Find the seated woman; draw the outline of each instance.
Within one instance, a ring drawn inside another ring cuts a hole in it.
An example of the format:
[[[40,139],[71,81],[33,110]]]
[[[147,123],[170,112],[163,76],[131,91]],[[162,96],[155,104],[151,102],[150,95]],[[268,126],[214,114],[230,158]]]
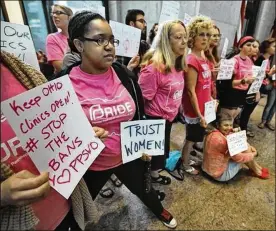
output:
[[[238,173],[244,163],[251,171],[252,171],[253,175],[262,179],[266,179],[269,178],[269,173],[268,169],[260,166],[254,159],[257,153],[256,149],[252,146],[248,144],[248,149],[245,151],[233,156],[230,156],[227,144],[226,136],[233,132],[233,120],[230,114],[223,113],[218,116],[218,123],[217,125],[218,129],[215,129],[211,132],[207,136],[204,143],[204,155],[203,159],[202,170],[217,181],[225,182],[231,179]]]

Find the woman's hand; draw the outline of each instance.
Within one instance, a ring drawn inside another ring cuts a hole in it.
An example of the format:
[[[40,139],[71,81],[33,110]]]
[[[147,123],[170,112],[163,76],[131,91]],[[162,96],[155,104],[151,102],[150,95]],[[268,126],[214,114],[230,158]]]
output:
[[[27,170],[23,170],[13,175],[1,183],[1,206],[15,205],[19,206],[31,204],[40,200],[41,200],[47,196],[50,190],[49,177],[49,173],[46,172],[42,173],[38,176],[33,174]]]
[[[147,154],[143,153],[142,157],[140,158],[144,161],[151,161],[152,158],[153,157]]]
[[[204,128],[208,127],[207,126],[207,124],[205,118],[202,116],[200,116],[200,126]]]
[[[245,83],[250,85],[251,84],[255,81],[256,78],[250,76],[245,78],[243,79],[245,79]]]
[[[105,129],[98,127],[93,127],[94,133],[95,131],[95,136],[97,137],[102,141],[103,141],[107,138],[109,133]]]
[[[140,61],[140,57],[141,56],[137,55],[133,57],[132,57],[127,66],[127,67],[130,71],[134,71],[132,70],[137,67],[139,65]]]
[[[256,99],[255,97],[256,102],[260,102],[259,101],[261,97],[260,92],[257,92],[256,95]]]

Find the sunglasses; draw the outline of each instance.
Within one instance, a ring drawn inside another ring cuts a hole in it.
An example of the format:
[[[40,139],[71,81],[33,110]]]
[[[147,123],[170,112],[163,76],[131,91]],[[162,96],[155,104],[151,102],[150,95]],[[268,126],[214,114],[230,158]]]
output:
[[[202,32],[203,33],[199,33],[198,36],[203,37],[207,36],[205,37],[209,38],[211,37],[211,34],[210,33],[206,33]]]
[[[56,12],[51,12],[50,16],[51,14],[51,16],[58,15],[56,16],[63,15],[61,14],[67,15],[65,12],[61,11],[54,11]]]

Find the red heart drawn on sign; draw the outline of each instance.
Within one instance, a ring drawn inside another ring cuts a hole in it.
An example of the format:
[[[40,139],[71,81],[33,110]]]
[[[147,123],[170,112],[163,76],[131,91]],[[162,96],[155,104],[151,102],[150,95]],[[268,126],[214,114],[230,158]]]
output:
[[[71,179],[71,174],[69,170],[68,169],[64,169],[62,172],[62,174],[57,178],[57,182],[60,184],[62,184],[69,183]]]

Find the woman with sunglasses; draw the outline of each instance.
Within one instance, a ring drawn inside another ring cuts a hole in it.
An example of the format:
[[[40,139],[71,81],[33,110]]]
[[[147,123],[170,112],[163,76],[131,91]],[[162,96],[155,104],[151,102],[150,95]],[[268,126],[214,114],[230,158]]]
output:
[[[216,99],[217,97],[216,85],[216,81],[217,71],[216,71],[219,66],[220,58],[218,54],[218,46],[220,45],[220,41],[221,37],[220,30],[215,24],[211,30],[211,36],[209,42],[209,50],[208,48],[205,52],[205,55],[207,58],[211,63],[210,70],[211,68],[212,74],[212,85],[211,92],[212,98]]]
[[[48,35],[46,41],[46,53],[48,62],[54,67],[56,73],[62,70],[62,63],[63,59],[68,47],[68,27],[69,21],[73,14],[72,10],[68,7],[56,4],[54,4],[51,9],[51,15],[56,28],[60,29],[60,32],[53,33]]]
[[[149,190],[146,190],[144,173],[147,165],[145,161],[139,159],[123,164],[122,159],[120,128],[120,123],[128,121],[144,119],[144,110],[143,99],[141,91],[133,73],[129,71],[126,67],[117,62],[114,62],[115,54],[115,46],[119,44],[118,40],[114,38],[111,28],[108,23],[101,15],[87,11],[83,11],[74,15],[70,21],[68,30],[69,34],[69,45],[71,50],[80,54],[82,60],[70,67],[60,75],[68,74],[84,111],[92,125],[103,128],[109,133],[104,142],[105,148],[95,160],[85,174],[84,179],[94,200],[113,172],[123,184],[133,193],[138,196],[145,205],[169,228],[176,228],[177,222],[169,212],[164,209],[155,190],[150,186]]]
[[[170,136],[172,123],[178,113],[181,103],[184,85],[185,54],[187,41],[187,32],[184,24],[180,20],[168,21],[161,25],[151,48],[145,55],[141,65],[143,67],[140,74],[139,82],[145,102],[145,110],[148,119],[166,119],[165,133],[164,155],[152,157],[151,164],[152,173],[151,171],[152,182],[167,185],[171,183],[171,178],[159,174],[158,170],[165,168],[165,160],[169,157],[170,147]]]
[[[213,23],[209,18],[203,17],[196,17],[188,26],[189,35],[188,42],[188,47],[191,48],[191,52],[187,57],[188,70],[185,76],[185,87],[183,97],[183,103],[184,115],[186,122],[186,141],[182,151],[182,165],[179,171],[179,175],[183,175],[183,170],[188,173],[195,175],[199,173],[197,170],[190,165],[190,152],[192,151],[193,145],[197,142],[202,142],[205,134],[205,128],[208,127],[204,117],[205,103],[211,100],[211,79],[210,62],[205,56],[204,52],[208,47],[211,34],[211,30],[213,27]]]

